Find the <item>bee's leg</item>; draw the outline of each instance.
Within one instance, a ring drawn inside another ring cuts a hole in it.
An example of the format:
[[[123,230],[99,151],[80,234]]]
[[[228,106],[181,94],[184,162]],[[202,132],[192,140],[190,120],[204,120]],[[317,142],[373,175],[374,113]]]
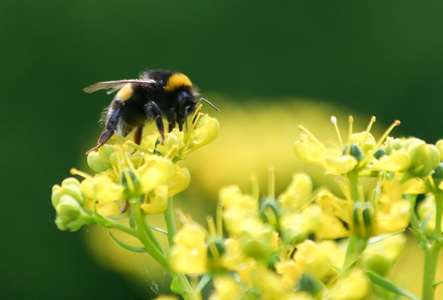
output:
[[[113,135],[116,127],[116,125],[118,122],[118,118],[120,113],[120,109],[113,110],[107,122],[106,126],[106,130],[103,131],[99,138],[96,146],[85,153],[87,155],[91,152],[99,148],[105,144]]]
[[[151,102],[152,111],[153,111],[157,127],[160,134],[162,138],[161,144],[163,144],[164,140],[164,125],[162,120],[162,116],[163,116],[162,112],[158,106],[155,102]]]
[[[135,144],[140,145],[142,137],[142,135],[143,125],[141,125],[137,127],[134,134],[134,140]],[[131,153],[130,155],[134,154],[137,150],[138,149],[134,149]]]
[[[134,135],[134,142],[138,145],[140,145],[142,137],[143,125],[137,127],[135,132]]]
[[[104,131],[103,131],[99,138],[97,144],[98,142],[97,146],[94,147],[85,153],[87,155],[91,152],[95,150],[96,150],[102,146],[111,138],[114,133],[114,130],[112,129],[108,129]]]

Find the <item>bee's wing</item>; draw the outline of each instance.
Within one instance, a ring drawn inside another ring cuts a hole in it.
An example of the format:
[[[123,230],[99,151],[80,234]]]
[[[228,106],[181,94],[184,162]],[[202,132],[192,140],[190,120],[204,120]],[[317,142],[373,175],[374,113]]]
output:
[[[110,94],[120,89],[125,85],[129,83],[142,84],[153,84],[158,83],[154,80],[148,79],[145,80],[141,79],[133,79],[131,80],[125,80],[111,81],[99,82],[86,87],[83,90],[88,93],[91,93],[100,90],[104,89],[106,90],[111,89],[106,94]]]

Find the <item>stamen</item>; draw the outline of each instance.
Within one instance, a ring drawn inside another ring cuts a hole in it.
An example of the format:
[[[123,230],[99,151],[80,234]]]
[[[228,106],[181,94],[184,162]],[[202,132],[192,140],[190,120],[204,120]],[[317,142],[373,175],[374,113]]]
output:
[[[351,114],[348,118],[349,125],[348,134],[348,145],[346,153],[347,154],[349,155],[351,153],[352,139],[353,129],[354,119],[352,115]]]
[[[337,118],[335,116],[331,116],[331,121],[333,124],[337,135],[339,140],[340,146],[343,150],[344,147],[341,136],[340,132],[338,128],[337,122]]]
[[[77,175],[81,176],[86,179],[92,179],[92,176],[86,173],[75,168],[71,168],[70,171],[71,174],[73,175]]]
[[[299,125],[298,129],[308,135],[316,144],[324,149],[324,147],[323,143],[322,143],[308,130],[303,126],[301,125]]]
[[[384,133],[378,141],[373,149],[373,153],[374,153],[380,148],[382,144],[395,127],[400,125],[401,123],[398,119],[391,124],[391,125]],[[372,155],[366,155],[364,159],[360,161],[359,166],[363,166],[364,165],[372,158]]]
[[[374,116],[372,116],[369,124],[368,125],[367,129],[366,130],[369,134],[371,130],[372,129],[372,125],[375,123],[376,119],[376,117]]]
[[[219,237],[223,237],[223,225],[222,214],[222,210],[223,208],[222,203],[218,202],[217,208],[216,211],[216,224],[217,234]]]
[[[252,174],[250,177],[252,192],[253,193],[251,193],[254,199],[258,201],[259,199],[259,185],[257,177],[255,174]]]
[[[275,175],[274,168],[272,165],[269,169],[268,182],[268,198],[271,199],[275,198]]]
[[[218,235],[217,234],[216,228],[214,222],[214,220],[212,216],[207,216],[206,219],[208,226],[209,235],[214,238]]]

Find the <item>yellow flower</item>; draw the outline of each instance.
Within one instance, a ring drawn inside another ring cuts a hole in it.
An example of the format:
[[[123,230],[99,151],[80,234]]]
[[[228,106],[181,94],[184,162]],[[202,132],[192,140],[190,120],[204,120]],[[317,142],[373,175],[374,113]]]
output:
[[[294,260],[290,259],[290,260],[281,261],[279,262],[275,265],[276,271],[276,272],[282,276],[281,280],[283,284],[284,284],[286,288],[293,288],[300,279],[302,276],[303,272],[299,264],[296,264]]]
[[[333,254],[337,249],[333,242],[326,241],[317,243],[311,240],[306,240],[296,246],[297,250],[295,253],[294,258],[295,263],[300,267],[304,274],[307,274],[319,279],[319,280],[323,280],[327,277],[335,273],[334,269],[330,266],[332,266],[331,258]]]
[[[162,185],[153,190],[154,191],[150,194],[146,194],[143,203],[140,204],[140,207],[144,213],[151,214],[157,214],[162,213],[166,210],[168,202],[168,187],[164,185]]]
[[[186,189],[189,185],[191,179],[190,174],[187,168],[179,167],[176,163],[175,166],[175,176],[169,181],[166,184],[168,188],[168,197],[171,197],[181,192]]]
[[[410,220],[410,204],[408,200],[403,199],[402,194],[402,187],[395,179],[390,181],[386,181],[382,183],[382,193],[378,200],[379,204],[376,210],[376,215],[377,233],[392,233],[407,228]]]
[[[80,186],[85,193],[86,197],[95,201],[102,203],[111,202],[125,199],[124,194],[124,187],[116,182],[116,178],[111,177],[107,171],[102,173],[98,174],[91,178],[86,178],[82,181]]]
[[[300,140],[296,141],[294,146],[296,155],[301,159],[305,161],[321,165],[331,174],[336,175],[344,174],[354,169],[358,162],[352,155],[342,153],[343,151],[339,146],[331,143],[324,144],[319,141],[310,134],[302,132]],[[301,128],[303,130],[307,132],[307,129]]]
[[[141,186],[141,190],[142,194],[146,193],[161,185],[165,184],[169,181],[174,178],[176,169],[173,163],[168,159],[159,156],[153,155],[146,155],[145,158],[145,164],[137,169],[137,173]]]
[[[178,231],[174,238],[174,245],[171,249],[169,255],[169,261],[172,268],[177,272],[187,274],[200,274],[207,271],[207,255],[206,234],[206,230],[199,224],[191,220],[187,220],[183,227]]]
[[[304,173],[294,175],[290,184],[284,192],[279,195],[278,200],[282,208],[286,213],[295,212],[301,208],[308,203],[312,194],[313,185],[312,181],[308,175]]]
[[[209,298],[209,300],[226,300],[241,299],[244,295],[243,290],[240,284],[236,280],[231,277],[224,276],[222,277],[216,277],[214,280],[214,291]]]
[[[326,212],[335,216],[341,220],[349,224],[351,220],[352,209],[353,203],[347,200],[341,199],[335,196],[328,190],[323,189],[319,191],[316,197],[315,202],[321,206]]]
[[[405,150],[401,149],[402,150],[396,150],[392,151],[389,155],[385,155],[381,156],[378,160],[374,160],[372,167],[374,170],[394,172],[404,172],[409,169],[411,162],[410,156]]]
[[[223,207],[223,218],[225,222],[225,226],[227,231],[232,235],[233,234],[240,233],[244,228],[243,224],[248,221],[252,218],[258,218],[258,200],[253,197],[249,195],[242,194],[238,186],[229,186],[221,189],[219,193],[220,204],[221,203]]]
[[[368,295],[370,291],[370,281],[366,274],[360,269],[354,268],[349,273],[347,276],[337,281],[325,296],[326,299],[341,300],[352,300],[365,299]]]

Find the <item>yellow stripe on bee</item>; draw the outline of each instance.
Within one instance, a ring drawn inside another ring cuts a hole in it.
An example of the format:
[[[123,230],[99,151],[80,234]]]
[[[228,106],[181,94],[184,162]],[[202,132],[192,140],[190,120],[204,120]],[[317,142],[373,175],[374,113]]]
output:
[[[119,90],[116,96],[116,100],[117,99],[123,102],[128,100],[133,94],[133,90],[132,85],[133,84],[129,83],[124,86],[124,87]]]
[[[191,87],[193,85],[192,84],[189,78],[185,75],[181,73],[176,73],[172,75],[171,76],[168,80],[166,85],[164,86],[164,90],[167,92],[171,92],[175,90],[181,86],[187,86]]]

